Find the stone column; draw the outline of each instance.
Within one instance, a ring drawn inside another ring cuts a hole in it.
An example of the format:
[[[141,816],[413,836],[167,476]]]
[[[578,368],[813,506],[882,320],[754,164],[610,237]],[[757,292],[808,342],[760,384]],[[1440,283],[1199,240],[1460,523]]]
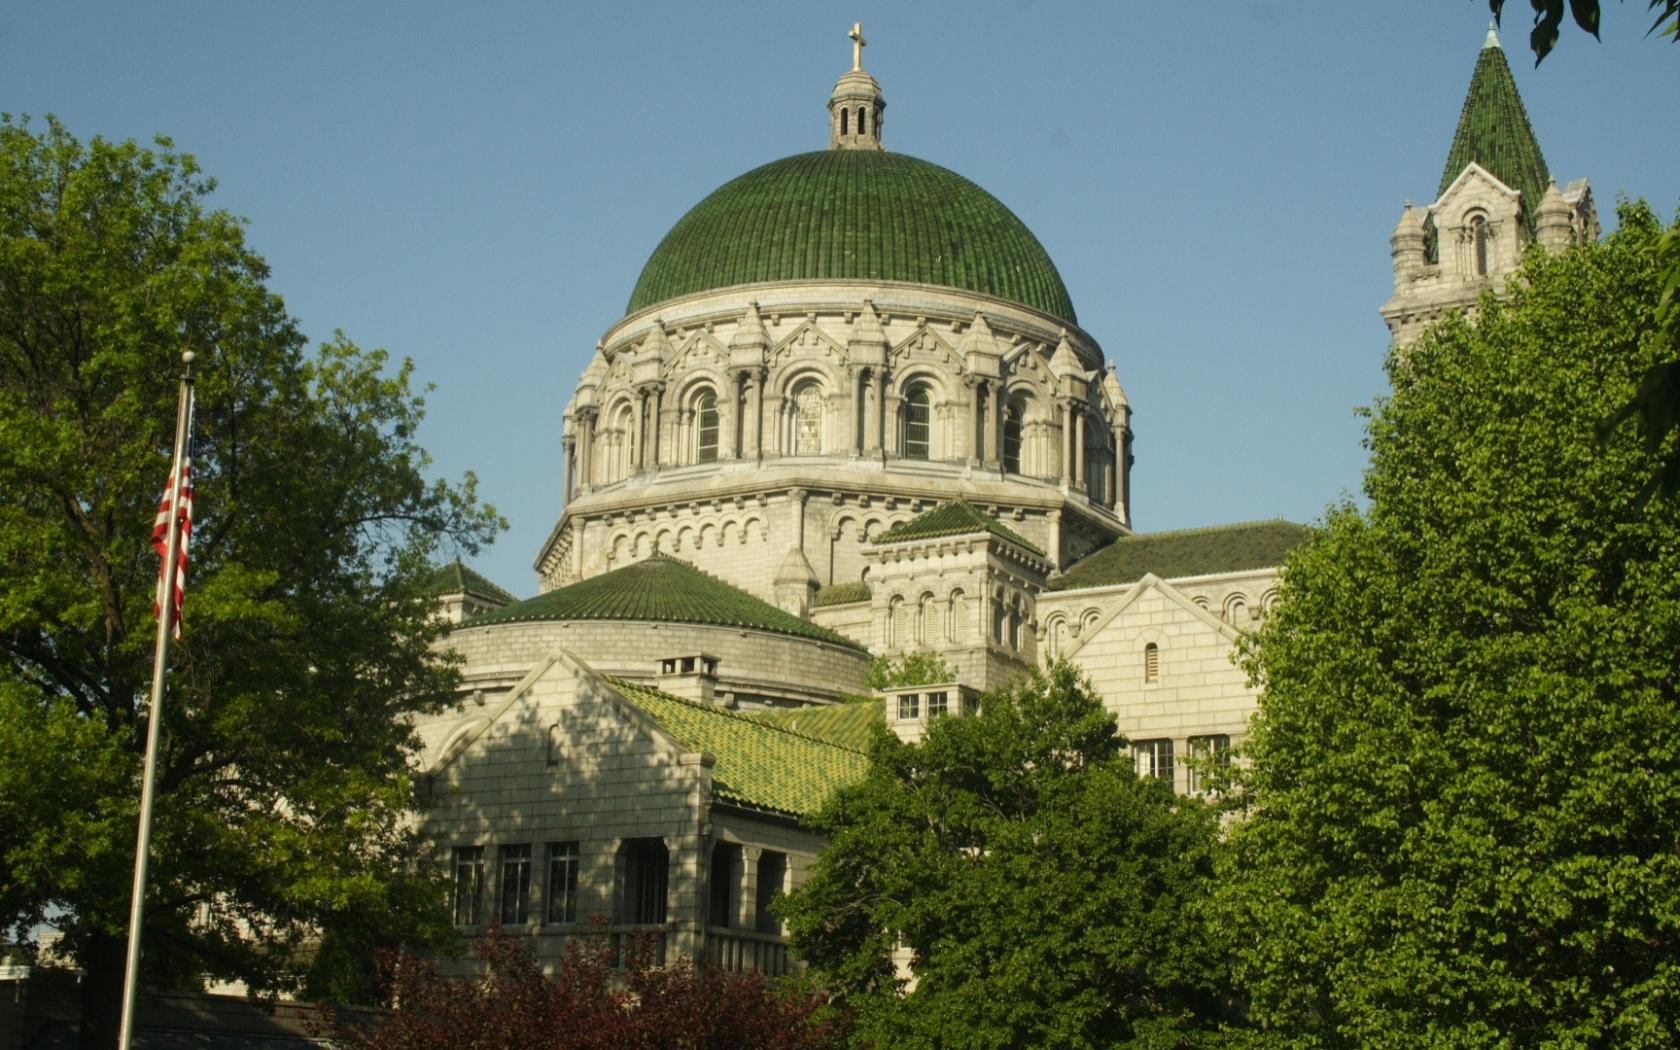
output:
[[[1086,474],[1085,413],[1076,401],[1074,407],[1074,465],[1073,480],[1075,489],[1085,489],[1087,484]]]
[[[756,931],[757,886],[760,864],[763,850],[759,847],[742,845],[740,849],[741,872],[738,882],[738,895],[735,927],[742,930]]]
[[[665,443],[662,439],[667,420],[662,398],[664,383],[652,383],[650,401],[651,409],[651,436],[649,453],[645,458],[648,467],[656,469],[665,461]]]
[[[985,382],[986,397],[982,460],[985,467],[994,468],[999,467],[1000,411],[1000,401],[1002,389],[1002,382],[998,380],[989,380]]]
[[[1058,437],[1061,463],[1060,476],[1060,484],[1071,487],[1073,479],[1073,409],[1071,401],[1064,401],[1062,407],[1062,428]]]
[[[901,437],[900,414],[903,399],[897,391],[886,393],[883,405],[883,452],[896,456],[903,456],[903,450]],[[931,410],[930,412],[930,432],[931,430]]]
[[[847,365],[848,392],[847,421],[846,427],[848,455],[856,456],[861,455],[863,448],[863,414],[865,410],[866,399],[864,388],[866,370],[857,365]]]
[[[578,487],[586,492],[593,482],[593,465],[595,454],[595,425],[597,412],[593,407],[579,410],[578,417],[579,449],[580,449]]]
[[[717,393],[717,406],[719,415],[718,460],[731,460],[736,458],[736,436],[738,432],[738,420],[740,405],[740,396],[738,377],[732,374],[727,377],[725,388]]]
[[[751,459],[760,458],[762,451],[762,387],[764,379],[762,370],[755,369],[745,372],[746,392],[746,412],[743,424],[743,457]]]
[[[885,376],[883,370],[874,367],[870,372],[869,393],[865,406],[865,453],[869,455],[879,455],[882,450],[882,426],[881,409],[885,385]]]
[[[569,505],[572,499],[574,484],[574,479],[578,468],[577,449],[577,442],[574,436],[563,437],[565,464],[563,480],[563,503]]]
[[[634,412],[633,425],[635,429],[632,439],[633,443],[632,453],[626,471],[626,475],[637,473],[641,470],[645,462],[647,429],[646,422],[646,409],[647,393],[643,390],[637,392],[634,401]]]

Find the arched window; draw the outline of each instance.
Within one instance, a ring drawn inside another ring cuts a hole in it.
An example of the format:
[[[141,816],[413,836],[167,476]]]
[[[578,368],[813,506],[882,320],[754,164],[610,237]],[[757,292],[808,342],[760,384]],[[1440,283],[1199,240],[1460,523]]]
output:
[[[709,390],[700,394],[695,403],[695,422],[697,438],[696,461],[703,463],[716,461],[718,455],[719,419],[716,395]]]
[[[1471,237],[1473,245],[1474,276],[1485,277],[1488,273],[1488,230],[1486,218],[1480,214],[1471,218]]]
[[[915,384],[907,393],[901,409],[901,443],[902,455],[909,459],[928,460],[930,453],[931,411],[930,388],[925,384]]]
[[[918,646],[927,646],[938,642],[939,626],[937,612],[934,602],[934,596],[930,593],[924,593],[919,600],[916,615],[916,642]]]
[[[617,461],[614,465],[613,474],[614,480],[621,480],[632,473],[635,461],[636,435],[635,415],[632,407],[625,403],[617,413],[615,421],[619,444]]]
[[[953,590],[949,600],[948,639],[954,642],[966,641],[968,637],[968,610],[964,593],[960,590]]]
[[[1024,413],[1023,406],[1019,400],[1012,400],[1007,405],[1004,412],[1002,444],[1002,457],[1004,470],[1011,473],[1021,473],[1022,426]]]
[[[846,135],[849,133],[849,109],[842,107],[840,114],[840,135]]]
[[[793,430],[792,439],[793,453],[797,455],[811,455],[820,454],[823,448],[822,431],[822,393],[818,384],[812,380],[800,385],[793,394]]]
[[[1009,616],[1009,645],[1011,649],[1018,651],[1022,649],[1022,630],[1024,622],[1024,613],[1020,602],[1018,598],[1010,605]]]
[[[903,637],[899,627],[903,609],[903,598],[895,596],[890,599],[885,627],[886,634],[885,645],[886,649],[894,649],[899,645],[899,641]]]
[[[858,112],[858,133],[864,135],[868,134],[867,109],[863,107],[859,107]]]
[[[547,737],[546,765],[551,768],[560,765],[562,744],[561,737],[561,729],[557,723],[548,728]]]
[[[1144,647],[1144,682],[1149,683],[1155,683],[1159,681],[1159,649],[1157,643],[1151,642]]]

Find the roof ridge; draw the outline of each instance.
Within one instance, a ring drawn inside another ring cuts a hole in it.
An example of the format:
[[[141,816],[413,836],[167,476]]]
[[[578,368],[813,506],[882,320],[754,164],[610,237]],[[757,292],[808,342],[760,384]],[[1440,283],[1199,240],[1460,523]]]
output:
[[[1134,532],[1117,538],[1115,542],[1119,542],[1129,539],[1142,539],[1183,535],[1201,534],[1267,525],[1284,524],[1306,529],[1311,526],[1289,520],[1281,516],[1273,518],[1249,520],[1222,524],[1188,527],[1184,528],[1151,532]]]
[[[1044,550],[1007,526],[998,518],[959,495],[950,500],[940,503],[897,524],[871,540],[874,544],[893,543],[960,535],[976,531],[983,531],[1013,543],[1041,557],[1047,556]],[[964,521],[939,522],[937,516],[954,512],[975,528],[964,528]]]
[[[746,714],[674,695],[654,686],[643,685],[632,680],[608,676],[606,680],[616,688],[624,688],[653,694],[664,700],[671,701],[705,713],[732,719],[765,730],[780,732],[799,739],[854,754],[867,755],[864,751],[785,727],[772,722],[761,721]]]

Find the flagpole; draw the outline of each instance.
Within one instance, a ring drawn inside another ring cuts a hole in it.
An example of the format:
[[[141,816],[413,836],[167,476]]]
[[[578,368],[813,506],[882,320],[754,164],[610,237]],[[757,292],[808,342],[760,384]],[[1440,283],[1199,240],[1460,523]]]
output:
[[[186,369],[181,377],[170,486],[171,490],[167,544],[162,576],[146,747],[128,935],[119,1050],[131,1050],[141,947],[141,932],[151,832],[156,763],[162,721],[165,673],[174,621],[175,591],[181,540],[180,504],[184,486],[181,473],[193,400],[192,364],[195,356],[189,349],[181,356]]]

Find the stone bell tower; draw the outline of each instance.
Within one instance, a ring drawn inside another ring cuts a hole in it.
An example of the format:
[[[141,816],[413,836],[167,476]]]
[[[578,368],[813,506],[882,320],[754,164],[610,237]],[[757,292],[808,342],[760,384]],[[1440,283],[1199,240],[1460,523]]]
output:
[[[1494,27],[1490,24],[1474,70],[1434,203],[1419,207],[1408,201],[1390,238],[1396,293],[1380,310],[1396,342],[1406,344],[1445,310],[1470,310],[1485,291],[1502,292],[1506,279],[1519,268],[1524,250],[1535,241],[1554,251],[1598,238],[1599,228],[1589,182],[1580,178],[1561,190],[1549,172]]]

